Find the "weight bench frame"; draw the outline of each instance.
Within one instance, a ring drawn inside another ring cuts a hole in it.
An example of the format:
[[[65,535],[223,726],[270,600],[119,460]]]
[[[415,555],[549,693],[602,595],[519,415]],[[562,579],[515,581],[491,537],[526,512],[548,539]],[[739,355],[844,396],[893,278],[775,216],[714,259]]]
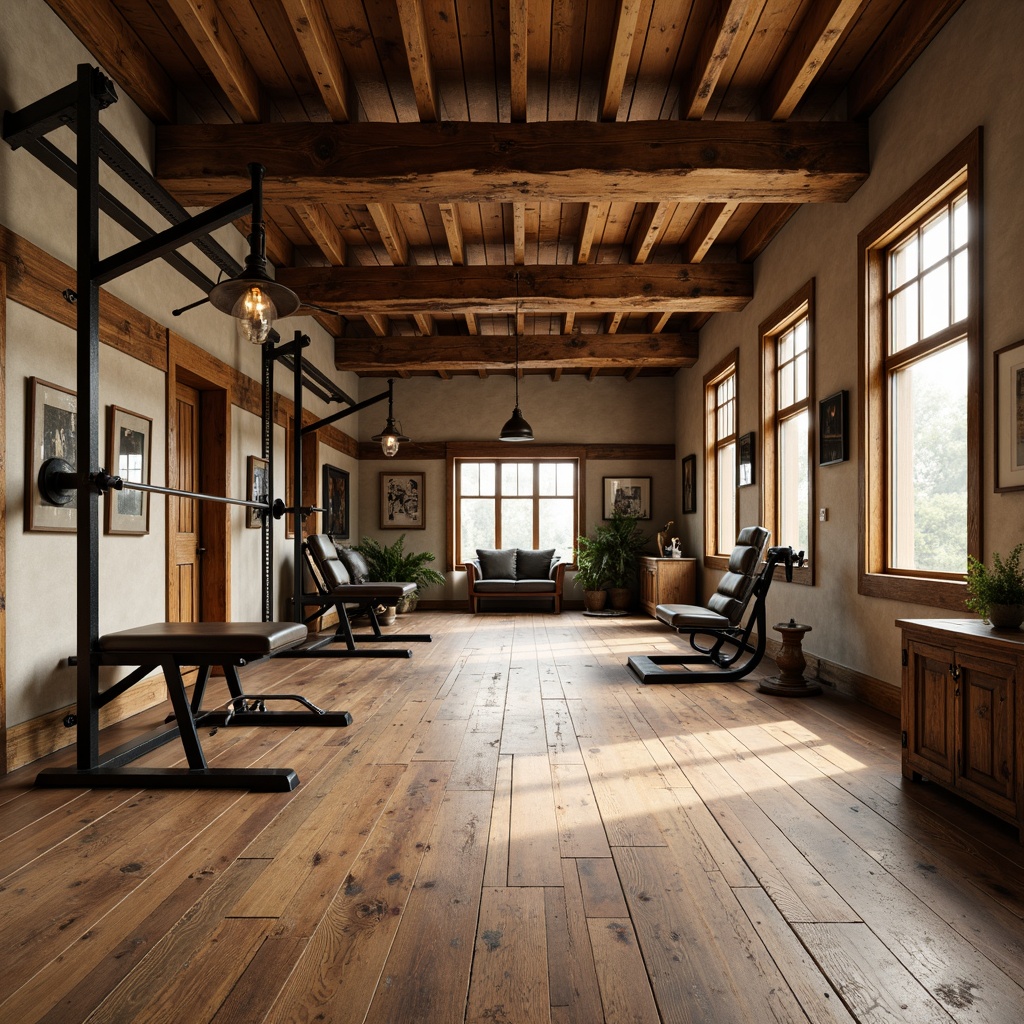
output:
[[[804,552],[795,553],[791,547],[772,547],[767,550],[765,564],[758,574],[747,597],[753,604],[745,624],[713,626],[679,621],[691,607],[697,618],[707,614],[707,610],[698,606],[658,605],[657,610],[658,619],[687,637],[693,653],[678,653],[662,655],[635,655],[628,658],[627,665],[641,683],[682,682],[694,683],[736,681],[746,676],[758,666],[765,654],[767,629],[765,602],[777,565],[783,564],[787,581],[791,581],[793,565],[803,565]],[[715,667],[708,671],[692,672],[685,668],[671,669],[672,665],[710,665]],[[712,639],[710,647],[697,640],[701,635]],[[756,626],[756,641],[752,644],[749,640]],[[738,613],[741,618],[746,604]]]
[[[38,773],[35,784],[45,787],[87,786],[100,787],[200,788],[205,789],[238,788],[264,792],[288,792],[298,786],[299,778],[292,768],[209,768],[198,733],[198,727],[237,725],[346,727],[353,721],[350,713],[325,711],[294,694],[253,695],[244,693],[237,669],[276,657],[324,655],[303,650],[305,630],[290,623],[166,623],[132,629],[102,637],[92,659],[97,666],[137,666],[125,677],[95,695],[94,714],[158,667],[162,670],[174,712],[171,727],[148,733],[102,755],[97,748],[83,765],[81,754],[77,768],[46,768]],[[176,738],[180,738],[188,767],[127,767],[133,761]],[[201,706],[212,667],[222,667],[231,697],[224,707],[204,710]],[[257,709],[269,700],[292,699],[304,705],[308,710],[269,711]],[[194,666],[199,670],[190,702],[181,669]],[[287,635],[275,644],[274,632]],[[198,649],[184,650],[190,642]]]

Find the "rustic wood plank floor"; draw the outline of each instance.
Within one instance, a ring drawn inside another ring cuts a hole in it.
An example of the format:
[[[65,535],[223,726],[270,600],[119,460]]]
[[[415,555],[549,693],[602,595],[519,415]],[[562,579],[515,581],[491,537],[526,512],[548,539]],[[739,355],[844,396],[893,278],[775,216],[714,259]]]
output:
[[[476,616],[419,611],[414,626],[435,635],[407,661],[273,662],[249,670],[245,689],[302,693],[320,705],[352,711],[356,724],[345,730],[226,728],[203,738],[211,764],[292,766],[303,782],[294,793],[36,790],[31,783],[41,764],[70,763],[70,750],[0,779],[0,1023],[110,1022],[252,1024],[293,1021],[423,1024],[865,1022],[1016,1024],[1024,1017],[1024,854],[1010,828],[938,790],[900,779],[898,722],[831,693],[804,701],[761,696],[754,682],[640,686],[623,666],[627,655],[669,649],[679,641],[650,619],[491,613]],[[152,764],[171,764],[178,751],[170,745],[147,756]],[[138,719],[110,731],[107,743],[140,727]]]

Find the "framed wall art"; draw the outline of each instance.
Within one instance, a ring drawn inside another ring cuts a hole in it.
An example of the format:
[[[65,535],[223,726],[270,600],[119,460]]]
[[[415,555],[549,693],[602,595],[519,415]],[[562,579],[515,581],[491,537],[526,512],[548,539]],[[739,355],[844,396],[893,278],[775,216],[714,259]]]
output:
[[[248,481],[247,500],[252,501],[268,501],[270,494],[269,469],[268,462],[265,458],[249,455],[247,459],[247,475]],[[262,524],[258,509],[248,507],[246,518],[246,527],[251,529],[260,528]]]
[[[26,508],[27,530],[58,532],[74,532],[77,527],[77,494],[65,505],[53,506],[43,503],[38,482],[40,468],[49,458],[60,457],[75,467],[77,458],[77,396],[76,391],[33,377],[28,379],[28,442]]]
[[[151,465],[152,419],[113,405],[109,407],[108,436],[108,471],[128,482],[150,484]],[[138,490],[110,490],[105,497],[106,509],[106,530],[107,534],[144,535],[149,533],[149,493]]]
[[[611,519],[614,513],[632,515],[645,520],[651,519],[651,477],[603,477],[603,519]]]
[[[682,514],[696,514],[696,454],[690,454],[682,460]]]
[[[994,417],[995,491],[1002,492],[1024,489],[1024,341],[1018,341],[995,352]]]
[[[849,458],[848,435],[848,391],[842,390],[822,400],[819,405],[819,465],[823,466],[846,462]]]
[[[380,529],[425,529],[425,474],[421,472],[399,474],[384,472],[380,474]]]
[[[742,487],[751,485],[755,483],[755,432],[748,432],[737,439],[737,486]]]
[[[322,516],[322,532],[327,534],[333,540],[347,540],[350,536],[350,474],[346,471],[324,463],[322,470],[322,502],[324,509]]]

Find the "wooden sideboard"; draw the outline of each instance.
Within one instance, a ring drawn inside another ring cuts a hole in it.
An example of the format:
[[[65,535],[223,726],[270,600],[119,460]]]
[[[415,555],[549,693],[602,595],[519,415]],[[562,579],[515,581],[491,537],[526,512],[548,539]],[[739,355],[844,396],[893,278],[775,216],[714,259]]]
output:
[[[693,604],[695,600],[696,560],[692,558],[671,558],[644,556],[640,558],[640,606],[653,617],[658,604]]]
[[[1017,692],[1024,677],[1024,632],[994,631],[978,619],[919,619],[896,621],[902,632],[902,769],[904,777],[915,780],[926,778],[949,789],[1017,826],[1019,837],[1024,841],[1024,697]]]

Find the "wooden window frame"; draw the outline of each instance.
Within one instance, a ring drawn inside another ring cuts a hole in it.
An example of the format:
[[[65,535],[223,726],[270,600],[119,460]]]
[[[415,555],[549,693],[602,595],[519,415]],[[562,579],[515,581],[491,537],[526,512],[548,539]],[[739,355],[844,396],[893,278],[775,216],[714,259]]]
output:
[[[859,355],[861,396],[860,511],[858,592],[862,595],[962,611],[967,587],[961,580],[888,569],[889,498],[887,479],[888,412],[887,365],[886,254],[890,247],[966,185],[968,208],[968,311],[965,320],[956,324],[956,337],[965,336],[968,348],[968,465],[967,470],[968,522],[967,551],[974,557],[981,558],[982,482],[981,376],[983,281],[982,129],[978,127],[857,236],[860,292]],[[913,349],[899,353],[902,361],[913,354]]]
[[[541,445],[526,443],[518,443],[511,452],[508,443],[494,442],[467,442],[448,445],[446,458],[447,494],[447,564],[449,571],[466,568],[459,547],[459,524],[458,509],[459,495],[457,466],[462,462],[496,462],[534,463],[535,469],[541,462],[574,462],[576,467],[574,505],[575,520],[574,539],[583,531],[582,527],[585,522],[586,453],[584,446],[570,445]],[[500,523],[500,473],[495,501],[499,503],[495,521]],[[534,493],[534,500],[539,502],[541,495]],[[567,568],[576,569],[574,563]],[[536,527],[537,519],[536,512],[534,518]]]
[[[739,416],[738,390],[739,348],[733,350],[705,375],[703,380],[705,413],[704,420],[705,518],[704,567],[723,571],[728,568],[729,553],[717,552],[718,520],[717,454],[719,447],[730,442],[737,443]],[[717,400],[715,390],[731,373],[736,379],[734,406],[733,433],[722,438],[717,437]],[[738,534],[738,503],[737,499],[733,536]]]
[[[816,533],[815,497],[817,432],[815,394],[815,282],[813,278],[759,325],[759,332],[762,362],[761,395],[762,421],[762,487],[761,492],[762,524],[772,531],[773,544],[785,544],[790,541],[780,533],[781,479],[779,429],[783,419],[805,410],[808,416],[808,501],[809,507],[808,548],[805,552],[805,566],[794,567],[792,582],[807,585],[814,585]],[[777,406],[778,339],[805,317],[808,325],[807,374],[807,396],[780,411]],[[775,579],[785,581],[785,568],[779,565],[775,571]]]

